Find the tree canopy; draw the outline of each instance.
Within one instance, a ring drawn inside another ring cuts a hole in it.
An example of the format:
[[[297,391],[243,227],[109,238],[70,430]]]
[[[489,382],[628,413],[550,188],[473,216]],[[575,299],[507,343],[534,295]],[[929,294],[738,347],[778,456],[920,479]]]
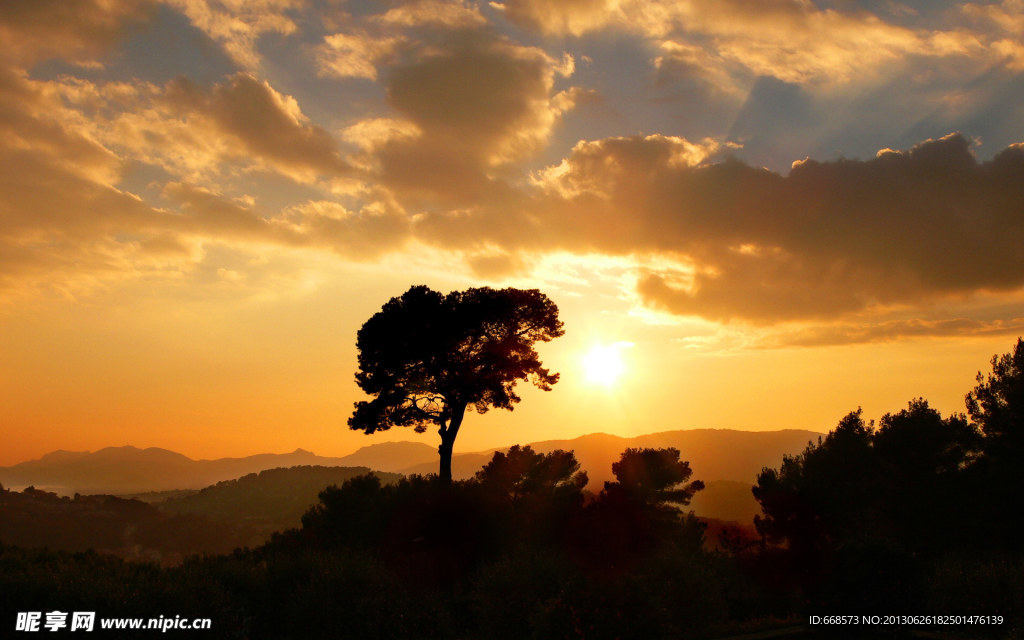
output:
[[[980,371],[977,375],[977,386],[965,396],[969,415],[985,435],[987,456],[997,458],[1015,468],[1019,465],[1018,455],[1024,451],[1024,340],[1019,337],[1012,352],[991,358],[992,372],[985,377]]]
[[[476,475],[476,479],[485,486],[491,487],[514,499],[534,494],[551,494],[561,489],[576,492],[581,491],[588,481],[588,474],[582,470],[572,451],[556,450],[546,454],[537,453],[529,446],[514,445],[506,452],[495,452],[493,457]]]
[[[396,426],[411,426],[419,433],[436,426],[442,442],[439,447],[441,480],[450,482],[453,445],[468,407],[482,414],[493,407],[510,410],[521,400],[514,390],[519,381],[528,381],[543,390],[550,390],[560,377],[543,366],[533,345],[564,335],[556,304],[538,290],[475,288],[443,294],[420,284],[390,300],[362,326],[357,335],[358,362],[357,383],[373,400],[357,402],[348,426],[369,434]]]
[[[809,446],[799,456],[785,456],[780,469],[766,468],[759,475],[753,493],[764,513],[754,519],[757,530],[771,542],[785,541],[791,550],[816,563],[821,560],[815,555],[830,545],[845,545],[884,540],[902,548],[925,550],[949,545],[953,538],[960,538],[964,502],[962,473],[976,458],[980,434],[959,413],[944,418],[922,398],[910,401],[906,409],[883,416],[876,431],[873,424],[864,421],[861,409],[847,414],[826,437]]]
[[[692,474],[689,462],[680,460],[680,451],[674,447],[657,449],[651,448],[629,448],[622,453],[619,461],[612,464],[612,471],[617,479],[617,483],[606,483],[606,489],[614,491],[618,490],[646,502],[670,502],[684,505],[688,505],[694,494],[704,488],[704,483],[698,480],[685,484]]]

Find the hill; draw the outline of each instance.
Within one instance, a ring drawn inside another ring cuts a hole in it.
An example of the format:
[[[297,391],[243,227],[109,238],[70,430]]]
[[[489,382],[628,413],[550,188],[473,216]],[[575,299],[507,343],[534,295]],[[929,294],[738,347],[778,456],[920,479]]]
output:
[[[117,555],[123,558],[153,560],[173,563],[192,553],[225,553],[248,542],[251,537],[237,523],[215,520],[196,514],[172,515],[144,502],[107,495],[77,495],[73,498],[29,488],[21,492],[0,490],[0,545],[14,545],[29,548],[45,547],[56,550],[81,551],[92,549]]]
[[[264,542],[272,532],[301,526],[301,516],[318,501],[319,493],[329,486],[342,484],[346,479],[371,472],[368,467],[345,467],[301,466],[289,468],[276,468],[250,474],[234,480],[223,481],[188,495],[171,498],[157,504],[161,511],[176,515],[199,516],[242,526],[254,536],[247,543],[253,545]],[[377,472],[384,483],[393,482],[402,477],[398,474]]]

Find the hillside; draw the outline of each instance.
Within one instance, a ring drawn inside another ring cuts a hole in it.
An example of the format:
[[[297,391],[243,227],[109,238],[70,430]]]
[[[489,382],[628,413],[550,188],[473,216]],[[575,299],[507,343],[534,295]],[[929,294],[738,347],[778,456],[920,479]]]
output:
[[[346,479],[370,472],[367,467],[300,466],[289,468],[276,468],[250,474],[234,480],[223,481],[186,496],[171,498],[157,504],[160,510],[171,514],[198,516],[241,525],[255,536],[248,544],[259,544],[273,532],[300,526],[302,514],[318,502],[318,494],[329,486],[342,484]],[[383,482],[394,482],[400,478],[400,474],[377,472]]]
[[[144,502],[107,495],[77,495],[72,498],[29,488],[21,492],[0,490],[0,545],[14,545],[29,548],[45,547],[56,550],[81,551],[92,549],[112,553],[124,558],[174,562],[191,553],[224,553],[249,542],[252,537],[238,523],[212,519],[196,514],[170,514]]]

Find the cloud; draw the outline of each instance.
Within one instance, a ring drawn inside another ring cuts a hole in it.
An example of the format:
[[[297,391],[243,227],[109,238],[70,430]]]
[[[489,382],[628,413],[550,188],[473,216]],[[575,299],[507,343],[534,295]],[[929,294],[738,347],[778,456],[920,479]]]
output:
[[[35,85],[68,107],[53,110],[38,122],[49,121],[48,127],[72,128],[108,156],[159,166],[174,177],[215,187],[219,176],[255,171],[272,171],[303,184],[350,175],[351,171],[336,141],[326,130],[308,121],[294,97],[277,92],[269,83],[247,73],[238,73],[219,83],[204,86],[181,76],[162,86],[139,82],[98,83],[66,77]]]
[[[67,235],[88,234],[137,218],[149,209],[136,198],[118,191],[113,185],[121,175],[122,165],[118,157],[84,131],[77,130],[78,113],[63,104],[62,95],[52,84],[33,81],[20,72],[0,69],[0,128],[4,142],[0,147],[0,162],[5,166],[2,172],[4,203],[0,209],[4,222],[0,227],[1,234],[25,233],[30,230],[52,227]]]
[[[994,54],[1002,57],[1009,68],[1019,72],[1024,70],[1024,45],[1021,40],[1024,36],[1024,0],[1003,0],[989,4],[966,3],[961,9],[965,16],[978,21],[986,30],[988,36],[986,45]]]
[[[726,0],[722,1],[694,0],[673,5],[671,20],[675,28],[661,37],[666,40],[686,39],[693,34],[712,38],[711,48],[724,60],[743,67],[753,76],[770,76],[786,82],[845,82],[913,52],[928,52],[930,48],[923,34],[888,23],[867,12],[851,14],[819,9],[811,3],[788,0],[772,0],[768,2],[753,2],[749,0]],[[646,30],[654,35],[664,28],[652,23]]]
[[[138,161],[161,167],[175,177],[211,184],[218,175],[256,170],[277,172],[299,182],[314,182],[321,178],[334,178],[350,172],[334,139],[322,128],[309,122],[294,98],[277,92],[269,84],[243,72],[214,85],[199,85],[181,76],[161,87],[139,82],[96,83],[65,77],[43,83],[35,82],[39,94],[51,97],[53,108],[34,119],[40,125],[62,130],[74,129],[82,141],[87,141],[117,164],[121,161]],[[39,98],[26,95],[18,99],[29,101]]]
[[[991,64],[1005,58],[1019,63],[1020,0],[1008,0],[992,5],[967,4],[960,14],[975,18],[979,28],[969,29],[949,19],[932,29],[899,24],[900,12],[889,15],[862,10],[840,11],[802,0],[507,0],[496,4],[514,24],[547,34],[582,36],[593,32],[614,31],[638,34],[659,50],[653,61],[661,68],[674,60],[729,91],[758,76],[768,76],[789,83],[829,85],[866,82],[865,76],[887,75],[913,57],[932,59],[953,56],[977,58]],[[701,68],[692,66],[699,59]]]
[[[616,0],[507,0],[501,3],[493,2],[492,6],[501,10],[511,22],[552,35],[567,35],[580,36],[588,32],[604,28],[619,15],[619,6],[627,3]]]
[[[800,346],[809,347],[896,341],[915,338],[934,338],[1000,335],[1019,335],[1024,332],[1024,318],[1016,318],[985,320],[966,318],[951,318],[938,320],[908,319],[873,322],[830,324],[802,328],[796,331],[784,331],[768,337],[763,343],[763,347]]]
[[[467,255],[466,261],[474,274],[481,278],[495,280],[502,280],[512,274],[519,274],[527,271],[526,261],[520,255],[498,251],[494,252],[486,251]]]
[[[180,182],[168,183],[164,189],[164,196],[179,204],[184,215],[179,218],[178,228],[184,231],[219,240],[237,239],[271,241],[292,241],[292,239],[255,212],[248,204],[231,200],[209,190]]]
[[[80,121],[76,111],[64,105],[60,91],[51,84],[29,80],[23,73],[0,70],[0,163],[0,257],[0,286],[6,293],[13,290],[58,289],[65,295],[74,295],[74,291],[95,286],[99,277],[120,277],[125,273],[140,273],[165,266],[166,252],[159,256],[139,241],[173,224],[173,216],[149,206],[139,198],[114,186],[122,174],[120,158],[75,125]]]
[[[693,143],[680,137],[659,135],[610,138],[597,141],[581,141],[573,149],[569,158],[558,165],[541,171],[535,183],[542,188],[569,197],[585,193],[607,196],[622,190],[635,188],[634,183],[643,180],[643,175],[660,167],[672,169],[697,166],[721,149],[721,144],[709,139],[699,143]]]
[[[95,64],[97,58],[126,36],[132,28],[141,24],[150,17],[155,6],[153,2],[129,0],[85,0],[73,2],[58,0],[8,0],[0,4],[0,57],[26,67],[46,58],[57,57],[78,63]]]
[[[252,167],[274,167],[287,175],[310,176],[339,173],[347,169],[327,132],[308,123],[294,100],[243,73],[215,86],[201,87],[180,79],[165,87],[125,83],[97,84],[65,77],[50,81],[32,80],[23,72],[0,68],[0,194],[0,288],[7,299],[17,291],[48,290],[71,296],[126,279],[145,277],[178,278],[197,269],[208,246],[314,248],[332,251],[352,260],[365,260],[400,247],[408,235],[408,221],[399,209],[366,192],[367,203],[350,211],[326,200],[291,206],[277,212],[261,212],[250,197],[228,198],[209,185],[224,163],[236,158]],[[141,161],[204,177],[205,186],[180,179],[164,184],[161,193],[168,208],[161,208],[120,187],[129,161]]]
[[[964,137],[954,135],[920,144],[908,152],[884,152],[871,161],[799,162],[788,177],[755,182],[751,168],[737,168],[734,175],[712,188],[705,176],[697,177],[697,188],[708,188],[721,199],[720,204],[702,203],[701,217],[717,215],[734,229],[726,235],[718,224],[690,229],[697,238],[714,240],[705,246],[683,241],[681,249],[701,267],[688,288],[678,288],[655,273],[641,279],[639,291],[649,303],[685,315],[699,315],[720,320],[736,318],[768,323],[786,319],[832,317],[854,311],[965,295],[982,290],[1010,290],[1024,286],[1024,257],[1014,239],[1024,232],[1024,221],[1013,203],[1024,197],[1024,149],[1008,148],[989,163],[977,164]],[[741,203],[728,191],[745,189]],[[685,188],[679,197],[686,198],[693,190]]]
[[[502,190],[492,179],[506,166],[527,159],[544,147],[561,115],[574,106],[578,94],[573,89],[556,92],[553,85],[560,71],[566,70],[565,62],[552,59],[540,49],[519,45],[479,31],[449,33],[437,44],[421,47],[404,61],[388,69],[385,79],[388,103],[413,135],[392,136],[375,147],[374,162],[380,168],[379,181],[404,197],[457,205],[481,199],[488,190]]]
[[[349,167],[340,154],[337,144],[326,130],[309,122],[294,98],[277,92],[270,84],[246,73],[240,73],[219,84],[206,88],[183,78],[170,82],[160,99],[161,104],[173,116],[206,130],[207,134],[230,137],[237,147],[234,156],[253,155],[264,160],[273,167],[299,181],[312,181],[321,176],[336,176],[346,173]]]
[[[664,192],[673,176],[685,175],[690,163],[698,163],[719,148],[712,140],[700,145],[675,137],[651,135],[580,142],[565,160],[536,174],[529,190],[520,191],[499,205],[483,202],[478,209],[425,214],[418,219],[416,228],[419,236],[430,241],[463,248],[473,248],[493,244],[516,250],[566,250],[624,255],[642,251],[674,251],[679,249],[678,236],[684,221],[673,221],[666,207],[672,207]]]
[[[417,28],[426,27],[446,33],[483,28],[488,24],[477,8],[461,0],[420,0],[398,4],[383,13],[372,14],[359,21],[349,18],[343,26],[346,30],[325,36],[323,43],[314,49],[320,75],[325,77],[377,79],[379,67],[394,64],[402,50],[416,49],[418,40],[412,33]]]
[[[713,149],[658,135],[581,143],[562,164],[543,173],[538,184],[544,195],[533,194],[526,209],[512,212],[507,209],[421,216],[416,233],[432,242],[465,249],[490,244],[513,250],[562,250],[632,256],[661,256],[677,266],[637,271],[637,292],[646,304],[679,315],[767,324],[796,320],[837,318],[849,314],[964,297],[980,291],[1012,291],[1024,286],[1024,258],[1019,241],[1024,231],[1019,202],[1024,201],[1024,146],[1009,147],[988,162],[978,163],[967,139],[957,133],[901,152],[888,150],[869,160],[804,161],[796,164],[787,177],[734,160],[699,164]]]
[[[324,43],[315,48],[320,75],[325,77],[377,79],[377,66],[393,56],[406,41],[401,37],[376,37],[363,33],[338,33],[324,37]]]
[[[420,241],[462,256],[473,274],[490,278],[525,271],[537,255],[612,256],[632,264],[633,293],[650,308],[681,316],[767,325],[814,319],[829,326],[850,317],[966,300],[983,291],[1015,291],[1024,286],[1020,210],[1024,147],[1014,146],[981,163],[968,137],[957,134],[866,160],[800,161],[787,174],[751,165],[783,166],[806,153],[835,158],[853,138],[906,147],[957,122],[996,121],[1005,132],[1019,119],[1006,99],[1018,85],[1021,0],[966,4],[950,11],[927,10],[929,20],[857,9],[857,3],[815,3],[792,0],[568,0],[350,2],[329,15],[300,0],[168,0],[247,70],[205,84],[183,77],[158,85],[119,75],[131,65],[99,71],[101,57],[153,12],[153,6],[113,1],[64,4],[12,2],[0,7],[0,122],[4,191],[1,270],[58,269],[73,263],[94,274],[156,269],[184,272],[213,244],[323,250],[366,261]],[[268,33],[288,36],[310,68],[285,81],[260,55],[289,60],[278,47],[259,48]],[[630,59],[623,67],[604,67],[609,38],[590,37],[603,30],[627,35],[614,39]],[[599,88],[608,99],[603,114],[573,111]],[[629,81],[640,93],[619,99],[621,68],[635,69],[652,64]],[[33,66],[54,56],[91,68]],[[671,115],[653,98],[677,101]],[[992,143],[989,130],[963,129]],[[749,160],[721,158],[734,150]]]
[[[410,2],[403,2],[383,13],[372,17],[373,21],[384,25],[410,27],[429,25],[441,25],[448,29],[464,29],[484,26],[487,22],[477,7],[462,0],[415,0]]]
[[[408,217],[394,205],[382,202],[374,202],[357,211],[352,211],[335,202],[327,201],[311,201],[287,209],[273,221],[285,227],[311,245],[326,248],[351,259],[368,260],[398,250],[411,238],[411,227]]]
[[[254,243],[294,248],[315,248],[328,250],[352,260],[363,261],[400,249],[410,237],[408,217],[394,206],[385,202],[372,202],[353,212],[337,202],[323,200],[311,201],[290,206],[278,213],[267,214],[260,211],[250,203],[228,198],[221,194],[197,186],[181,183],[171,183],[165,189],[165,195],[179,204],[182,211],[174,228],[216,242]]]
[[[276,33],[286,35],[296,32],[298,28],[290,14],[304,8],[307,4],[306,0],[162,0],[183,13],[194,26],[222,45],[226,53],[243,69],[254,70],[260,68],[261,60],[257,47],[259,38],[266,33]]]

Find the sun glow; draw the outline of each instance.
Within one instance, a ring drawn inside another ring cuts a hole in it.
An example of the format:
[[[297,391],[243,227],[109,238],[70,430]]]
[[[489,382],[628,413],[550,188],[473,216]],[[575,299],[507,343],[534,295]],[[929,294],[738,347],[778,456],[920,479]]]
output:
[[[622,349],[634,346],[630,342],[619,342],[611,345],[595,345],[583,356],[583,369],[584,367],[587,382],[610,386],[617,382],[625,370],[625,363],[622,357]]]

